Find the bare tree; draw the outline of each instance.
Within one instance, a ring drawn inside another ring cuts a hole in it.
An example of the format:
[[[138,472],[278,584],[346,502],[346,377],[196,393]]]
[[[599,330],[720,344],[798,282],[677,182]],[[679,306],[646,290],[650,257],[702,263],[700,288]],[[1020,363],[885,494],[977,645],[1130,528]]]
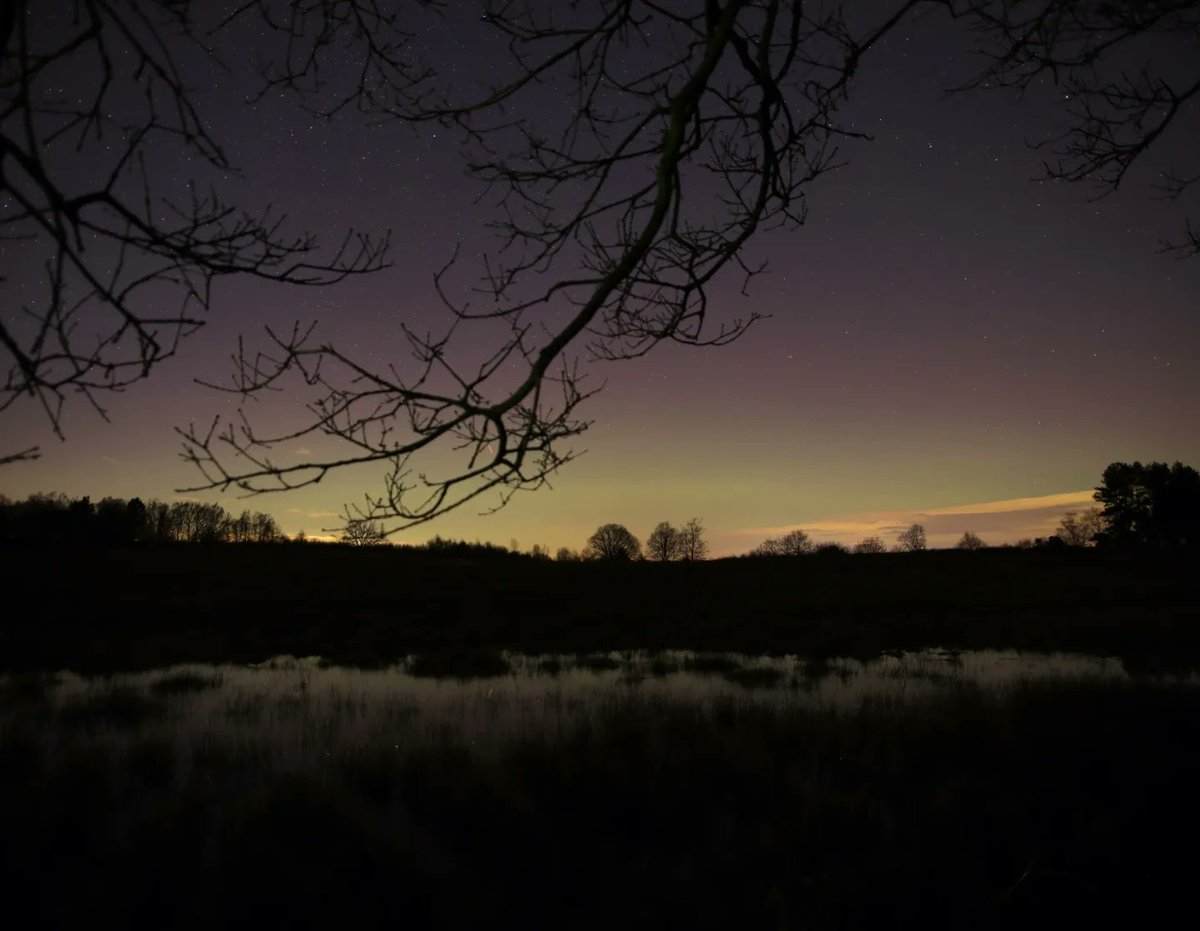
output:
[[[762,543],[752,551],[751,555],[760,556],[795,556],[809,554],[814,551],[815,545],[808,534],[800,529],[795,529],[778,538],[769,538]]]
[[[876,536],[872,536],[865,538],[854,546],[852,551],[856,554],[883,553],[887,551],[886,545],[882,539]]]
[[[897,549],[901,551],[912,552],[927,550],[926,531],[922,524],[914,523],[898,534]]]
[[[274,518],[268,514],[244,510],[237,518],[230,516],[226,523],[228,539],[232,542],[274,543],[283,539],[283,534]]]
[[[686,561],[696,561],[705,559],[708,551],[708,545],[703,536],[703,527],[701,521],[697,518],[691,518],[678,532],[678,551],[680,559]]]
[[[645,547],[646,557],[651,560],[660,561],[670,561],[678,558],[680,551],[680,532],[668,522],[664,521],[657,524],[647,539]]]
[[[265,543],[275,543],[284,540],[284,534],[275,519],[271,516],[262,512],[254,512],[251,517],[249,538],[252,542]]]
[[[1048,180],[1092,183],[1101,195],[1117,190],[1131,167],[1170,135],[1186,140],[1200,133],[1200,59],[1196,45],[1200,30],[1200,5],[1193,0],[1173,0],[1098,2],[1091,0],[954,0],[953,7],[971,23],[990,64],[967,86],[972,88],[1002,86],[1025,90],[1046,79],[1054,82],[1061,91],[1067,126],[1060,134],[1037,144],[1048,153],[1044,168]],[[1194,163],[1161,169],[1157,191],[1168,199],[1179,199],[1200,180],[1193,144],[1188,150]],[[1200,256],[1200,228],[1188,221],[1182,238],[1162,241],[1164,250],[1179,256]]]
[[[284,86],[321,85],[325,100],[356,105],[409,126],[432,121],[459,131],[470,151],[470,170],[497,209],[498,248],[486,257],[481,306],[451,289],[445,271],[436,280],[453,320],[440,334],[404,330],[413,358],[384,368],[337,348],[308,326],[269,334],[269,351],[241,354],[228,390],[247,397],[290,384],[311,390],[307,419],[273,433],[245,419],[182,429],[185,456],[201,470],[197,488],[236,488],[253,493],[304,487],[347,465],[376,464],[386,468],[382,489],[347,511],[348,519],[384,520],[396,528],[419,524],[485,495],[485,509],[503,506],[518,490],[535,489],[576,454],[569,443],[588,427],[579,406],[591,394],[579,362],[639,357],[665,341],[719,346],[740,336],[757,315],[717,322],[710,319],[709,289],[727,271],[749,278],[761,268],[743,254],[757,230],[802,222],[808,183],[838,164],[837,141],[853,132],[837,122],[848,84],[863,57],[920,2],[891,3],[878,20],[850,28],[840,6],[755,0],[668,5],[621,0],[592,4],[489,4],[476,26],[510,53],[512,68],[477,96],[451,97],[433,69],[406,67],[401,43],[355,32],[354,17],[331,22],[329,9],[375,10],[369,0],[313,1],[317,27],[295,29],[294,52],[279,79]],[[341,91],[319,82],[315,61],[336,46],[343,57],[358,55],[365,80]],[[481,360],[462,350],[458,338],[472,325],[507,333]],[[413,458],[450,448],[460,457],[443,475],[415,471]],[[341,451],[325,456],[284,454],[312,435],[341,440]],[[528,110],[531,88],[561,88],[563,109],[550,112],[544,96]],[[273,5],[261,0],[244,5],[250,12]]]
[[[235,517],[230,516],[227,522],[227,533],[229,541],[235,543],[243,543],[251,541],[251,529],[252,515],[249,510],[244,510],[239,516]]]
[[[69,396],[83,397],[103,416],[103,394],[135,383],[176,352],[179,341],[202,327],[216,281],[235,274],[303,285],[323,285],[381,267],[387,242],[348,233],[339,246],[322,253],[313,234],[290,232],[284,215],[267,208],[255,212],[226,201],[209,181],[234,170],[188,85],[220,74],[195,23],[202,6],[191,0],[65,0],[59,3],[4,3],[0,15],[0,284],[0,413],[24,397],[38,404],[61,439],[63,407]],[[157,165],[169,159],[187,160],[195,179],[183,192],[166,190]],[[0,463],[39,456],[38,447],[0,454]],[[213,75],[185,74],[180,61],[213,68]]]
[[[640,553],[640,544],[636,537],[624,526],[616,523],[601,525],[588,541],[584,553],[585,558],[608,560],[631,560],[637,558]]]
[[[168,539],[176,542],[195,543],[206,543],[223,542],[228,540],[230,519],[228,513],[219,504],[194,501],[181,501],[172,503],[166,513]]]
[[[974,551],[981,550],[987,548],[987,544],[976,534],[969,530],[964,532],[962,536],[956,544],[956,548],[961,550]]]
[[[1065,514],[1060,523],[1055,535],[1069,546],[1095,546],[1097,536],[1105,530],[1106,523],[1099,507],[1092,507],[1081,513],[1070,511]]]
[[[853,132],[838,120],[849,82],[873,47],[921,6],[945,6],[971,19],[993,60],[975,84],[1025,87],[1045,74],[1065,82],[1077,111],[1051,176],[1117,186],[1133,162],[1195,109],[1194,54],[1173,75],[1150,65],[1108,81],[1093,66],[1153,35],[1194,43],[1199,14],[1192,0],[1145,3],[1061,3],[1054,0],[904,0],[856,8],[852,27],[839,4],[748,0],[669,5],[620,0],[602,3],[485,3],[475,25],[511,53],[511,69],[477,94],[460,95],[416,53],[423,9],[453,20],[440,28],[468,26],[471,14],[427,0],[245,0],[212,32],[195,27],[202,4],[188,0],[69,0],[64,4],[5,4],[0,15],[0,177],[6,201],[0,213],[5,261],[36,248],[45,287],[31,300],[8,301],[0,320],[0,346],[9,359],[0,409],[25,396],[40,402],[57,430],[64,398],[75,392],[91,400],[144,376],[202,322],[215,280],[236,273],[312,285],[380,266],[383,244],[353,237],[319,260],[313,237],[285,235],[277,215],[239,210],[200,184],[175,201],[161,198],[145,165],[152,146],[172,145],[219,174],[229,165],[182,80],[176,51],[206,57],[227,31],[248,24],[280,40],[263,67],[263,90],[300,92],[314,109],[329,115],[356,108],[410,126],[426,123],[458,131],[470,150],[469,167],[500,214],[480,289],[452,294],[445,268],[436,280],[453,319],[441,333],[404,329],[412,358],[382,366],[338,348],[307,324],[268,333],[268,351],[239,351],[229,391],[250,397],[290,383],[307,392],[307,418],[274,432],[243,418],[183,428],[184,454],[201,470],[194,490],[233,487],[251,493],[301,487],[345,466],[375,463],[385,471],[383,485],[346,516],[410,527],[485,495],[486,505],[500,507],[518,490],[537,488],[575,455],[570,443],[589,426],[580,407],[591,392],[579,362],[640,356],[666,340],[706,346],[735,340],[755,318],[712,321],[708,299],[711,284],[725,272],[751,277],[759,268],[746,253],[759,229],[802,221],[808,183],[839,164],[836,143]],[[460,350],[472,325],[504,333],[480,359]],[[530,113],[529,92],[548,85],[562,90],[563,111]],[[292,440],[313,435],[340,441],[329,455],[280,453],[308,446]],[[445,472],[422,474],[415,462],[450,448],[459,456]],[[1187,170],[1165,176],[1164,193],[1178,198],[1198,179]],[[121,84],[130,87],[128,113],[110,107]],[[1200,238],[1190,226],[1179,252],[1200,251]],[[0,454],[0,463],[37,454],[33,448]],[[84,94],[54,98],[59,85]]]
[[[387,537],[383,527],[376,522],[366,520],[348,521],[341,537],[341,542],[357,546],[377,546],[386,542]]]

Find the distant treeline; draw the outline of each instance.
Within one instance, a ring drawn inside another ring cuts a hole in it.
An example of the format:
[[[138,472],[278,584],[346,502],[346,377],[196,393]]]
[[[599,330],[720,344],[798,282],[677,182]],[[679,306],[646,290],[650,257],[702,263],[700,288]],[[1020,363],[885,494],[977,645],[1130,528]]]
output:
[[[303,532],[292,538],[285,534],[270,514],[246,510],[235,516],[218,504],[187,501],[169,503],[151,499],[106,497],[95,503],[89,497],[73,498],[61,493],[41,493],[13,502],[0,494],[0,545],[91,546],[119,546],[139,544],[218,543],[309,543]],[[549,558],[544,548],[536,545],[530,553],[522,553],[496,544],[434,537],[422,545],[407,545],[396,549],[448,557],[504,557]],[[381,531],[377,536],[345,534],[340,543],[375,546],[387,542]]]
[[[152,499],[146,502],[137,497],[130,499],[107,497],[95,503],[87,497],[72,499],[61,493],[31,495],[22,501],[13,502],[0,496],[0,543],[50,545],[123,545],[139,543],[212,543],[235,542],[276,543],[288,539],[269,514],[246,510],[236,517],[217,504],[186,501],[168,503]]]
[[[246,543],[307,542],[303,532],[289,539],[270,515],[246,510],[236,517],[217,504],[186,501],[170,503],[106,497],[95,504],[87,497],[73,499],[61,494],[36,494],[16,503],[0,495],[0,544],[77,545],[123,545],[141,543]],[[1093,495],[1098,506],[1080,512],[1066,511],[1055,534],[1005,545],[1018,548],[1094,547],[1125,550],[1194,548],[1200,545],[1200,472],[1182,463],[1110,463]],[[693,518],[678,528],[663,520],[651,531],[645,545],[623,524],[607,523],[596,529],[581,551],[559,548],[555,561],[697,561],[707,559],[709,548],[701,519]],[[744,556],[755,558],[926,551],[926,527],[916,522],[899,532],[891,548],[881,537],[869,536],[852,546],[813,540],[805,530],[797,528],[761,543]],[[449,557],[551,559],[549,550],[538,543],[523,553],[514,539],[511,546],[434,537],[422,545],[401,544],[396,550]],[[349,520],[338,542],[363,548],[388,545],[388,533],[380,521]],[[958,550],[982,550],[990,546],[970,529],[954,544]]]
[[[496,544],[487,542],[456,540],[435,536],[424,544],[404,547],[436,555],[455,557],[526,558],[548,559],[543,547],[536,545],[527,553],[519,551],[514,544],[512,549]]]
[[[1120,550],[1189,548],[1200,546],[1200,472],[1180,462],[1135,463],[1112,462],[1105,470],[1093,496],[1098,505],[1081,512],[1067,511],[1053,536],[1025,539],[1005,545],[1023,549],[1036,548],[1095,547]],[[779,537],[766,540],[747,555],[753,557],[838,553],[884,553],[890,549],[880,537],[867,537],[850,549],[836,543],[816,543],[800,528]],[[915,552],[927,549],[925,526],[915,523],[898,533],[892,552]],[[954,548],[971,551],[989,548],[987,543],[970,529],[962,534]]]

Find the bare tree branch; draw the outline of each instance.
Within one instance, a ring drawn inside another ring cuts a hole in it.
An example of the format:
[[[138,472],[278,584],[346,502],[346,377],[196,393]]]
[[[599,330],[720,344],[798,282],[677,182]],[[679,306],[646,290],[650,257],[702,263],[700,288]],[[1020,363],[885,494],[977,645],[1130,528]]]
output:
[[[318,18],[289,31],[298,41],[277,72],[280,83],[313,92],[320,110],[355,105],[386,121],[436,124],[459,131],[485,202],[495,208],[496,248],[485,257],[483,280],[460,297],[452,291],[447,267],[435,277],[452,322],[439,336],[405,331],[411,358],[384,370],[354,358],[299,325],[289,334],[270,333],[270,351],[238,354],[229,390],[246,399],[288,383],[313,390],[306,421],[286,431],[270,433],[247,417],[183,429],[184,455],[203,475],[193,490],[235,487],[251,494],[312,485],[334,470],[371,463],[388,467],[383,489],[347,511],[347,520],[385,521],[390,531],[419,524],[478,499],[488,508],[503,506],[517,491],[537,488],[576,454],[566,444],[586,429],[579,406],[595,389],[586,386],[580,363],[635,358],[668,341],[717,346],[737,339],[760,315],[715,321],[708,294],[716,279],[731,270],[747,281],[763,269],[743,254],[757,231],[804,222],[806,186],[838,165],[837,140],[853,134],[835,121],[860,59],[921,2],[893,2],[877,22],[851,29],[838,6],[767,0],[696,0],[674,3],[610,0],[564,4],[484,2],[478,27],[507,50],[511,68],[475,95],[456,96],[432,68],[403,60],[401,39],[363,32],[349,10],[356,7],[376,25],[399,28],[368,0],[313,2],[304,7]],[[356,83],[345,92],[323,82],[321,61],[342,37],[357,56]],[[483,326],[507,333],[483,360],[464,361],[465,328]],[[339,454],[289,458],[283,447],[309,436],[336,440]],[[417,472],[415,460],[438,450],[458,457],[438,475]],[[565,105],[549,113],[544,101],[558,91]],[[246,16],[272,4],[262,0],[246,5]]]
[[[74,0],[59,4],[4,4],[0,25],[0,247],[4,304],[0,311],[0,413],[23,399],[39,404],[60,439],[63,407],[69,396],[81,396],[103,416],[102,395],[141,380],[203,324],[215,281],[234,274],[302,285],[323,285],[382,267],[388,240],[349,232],[336,248],[322,251],[314,234],[288,232],[287,216],[268,207],[255,213],[225,202],[216,190],[193,183],[180,192],[166,190],[153,169],[165,154],[193,161],[198,170],[232,171],[219,142],[213,137],[177,64],[180,57],[208,57],[195,35],[191,0]]]
[[[1044,167],[1046,179],[1093,184],[1101,197],[1118,189],[1130,169],[1171,132],[1184,139],[1197,137],[1197,105],[1200,100],[1200,5],[1194,0],[960,0],[954,7],[970,21],[989,64],[966,86],[973,88],[996,86],[1026,89],[1047,78],[1060,88],[1069,125],[1065,132],[1036,144],[1050,154]],[[1200,177],[1193,166],[1183,173],[1167,168],[1156,186],[1161,196],[1178,200]],[[1189,221],[1182,239],[1163,242],[1163,250],[1179,256],[1200,255],[1200,238]]]
[[[0,249],[47,248],[39,298],[0,316],[0,344],[11,359],[0,410],[20,395],[36,398],[56,426],[68,392],[90,399],[141,378],[202,323],[215,279],[236,273],[320,285],[381,266],[385,242],[352,235],[320,259],[312,237],[285,235],[282,215],[239,211],[199,184],[174,200],[156,192],[147,154],[169,142],[211,168],[228,167],[177,70],[174,42],[204,52],[241,27],[264,30],[260,93],[293,92],[310,111],[330,117],[352,109],[381,124],[452,131],[460,141],[495,238],[478,278],[464,285],[458,253],[433,278],[448,315],[441,331],[400,325],[408,356],[383,365],[329,342],[310,324],[266,332],[264,349],[238,348],[226,390],[244,402],[235,418],[181,428],[184,458],[200,470],[192,491],[235,488],[254,495],[312,485],[337,470],[369,465],[384,472],[382,487],[345,512],[346,521],[382,522],[388,532],[419,524],[472,502],[490,511],[543,484],[577,453],[570,444],[588,428],[582,405],[599,387],[587,378],[593,364],[641,357],[667,341],[705,347],[735,341],[760,315],[724,319],[712,307],[713,286],[732,277],[745,285],[764,268],[748,253],[758,232],[804,223],[808,185],[840,165],[838,144],[857,133],[839,123],[839,112],[864,57],[920,7],[947,7],[975,26],[990,62],[972,86],[1027,86],[1047,75],[1068,90],[1073,123],[1066,134],[1050,143],[1049,177],[1118,187],[1131,166],[1194,111],[1200,80],[1194,68],[1123,67],[1144,37],[1165,35],[1195,49],[1200,23],[1195,1],[898,0],[865,8],[790,0],[578,0],[572,3],[484,0],[476,7],[421,0],[245,0],[202,28],[189,0],[72,0],[68,27],[37,33],[37,17],[21,8],[9,20],[0,115]],[[452,60],[447,73],[421,58],[431,28],[507,55],[508,66],[482,77]],[[306,402],[299,422],[267,428],[247,403],[274,390],[301,393]],[[59,156],[90,157],[98,139],[111,147],[80,184],[67,182]],[[1176,199],[1193,188],[1195,171],[1164,174],[1163,193]],[[112,108],[118,84],[133,81],[138,107]],[[85,60],[86,94],[60,75]],[[1200,252],[1200,239],[1190,226],[1178,253]]]

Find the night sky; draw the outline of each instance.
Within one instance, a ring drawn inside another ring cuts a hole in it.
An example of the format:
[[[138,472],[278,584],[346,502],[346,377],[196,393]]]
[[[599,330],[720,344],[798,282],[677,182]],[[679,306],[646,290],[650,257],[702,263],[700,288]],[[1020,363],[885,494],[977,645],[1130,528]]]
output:
[[[927,525],[931,546],[949,546],[968,528],[993,545],[1052,532],[1064,510],[1086,506],[1106,464],[1120,460],[1200,461],[1200,262],[1157,254],[1159,241],[1181,231],[1188,205],[1154,199],[1153,184],[1162,168],[1185,161],[1189,140],[1176,133],[1134,169],[1120,191],[1099,200],[1087,186],[1036,182],[1043,156],[1026,144],[1064,126],[1056,94],[1041,86],[1022,98],[1004,91],[946,94],[979,68],[958,26],[932,15],[903,28],[865,60],[842,115],[876,138],[842,146],[849,164],[812,185],[803,229],[759,234],[746,253],[770,265],[743,296],[733,275],[713,289],[715,311],[732,318],[754,310],[772,315],[731,346],[706,350],[664,345],[637,361],[591,365],[589,377],[606,388],[582,412],[595,423],[573,446],[587,453],[556,475],[552,488],[516,496],[507,508],[485,519],[472,506],[392,538],[417,543],[434,535],[579,549],[599,523],[622,522],[643,540],[658,520],[703,519],[715,556],[746,551],[766,537],[800,526],[817,539],[853,543],[871,533],[893,543],[896,531],[914,519]],[[463,243],[459,286],[471,283],[487,217],[462,169],[454,136],[431,126],[371,125],[352,112],[326,123],[282,97],[236,106],[237,89],[198,72],[199,94],[242,177],[226,182],[240,201],[286,208],[297,224],[338,240],[345,229],[393,229],[391,268],[320,291],[232,279],[221,282],[208,325],[146,381],[107,401],[109,424],[80,402],[68,407],[61,444],[34,405],[18,406],[4,415],[5,448],[40,444],[44,457],[0,469],[0,492],[14,499],[35,492],[171,499],[196,480],[172,428],[231,410],[231,403],[192,380],[225,380],[239,333],[253,346],[264,325],[318,318],[321,332],[374,360],[401,359],[400,320],[423,329],[444,325],[431,275]],[[212,492],[202,499],[271,512],[286,532],[318,536],[337,525],[342,508],[376,485],[380,469],[335,473],[316,487],[245,501]],[[446,30],[426,52],[450,72],[498,66],[464,34]],[[258,419],[283,418],[305,398],[291,393],[259,404]],[[156,166],[166,185],[183,185],[195,166],[170,161]]]

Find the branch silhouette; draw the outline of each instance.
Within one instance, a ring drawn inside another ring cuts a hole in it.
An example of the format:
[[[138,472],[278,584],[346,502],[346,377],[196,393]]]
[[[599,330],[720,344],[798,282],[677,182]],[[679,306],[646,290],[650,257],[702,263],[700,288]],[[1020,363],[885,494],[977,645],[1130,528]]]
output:
[[[1092,183],[1101,197],[1118,190],[1130,169],[1171,133],[1195,136],[1200,81],[1200,7],[1192,0],[1164,0],[1160,2],[1051,2],[1047,0],[967,0],[956,5],[956,12],[967,17],[990,63],[965,87],[1001,86],[1026,90],[1042,79],[1050,79],[1064,92],[1067,129],[1035,145],[1049,153],[1043,168],[1047,180]],[[1160,196],[1178,201],[1200,178],[1193,165],[1184,170],[1164,169],[1156,186]],[[1180,257],[1200,255],[1200,230],[1188,219],[1182,237],[1162,241],[1162,250]],[[1179,53],[1175,62],[1164,48]]]
[[[510,72],[474,96],[457,99],[429,66],[404,61],[401,38],[368,38],[348,16],[342,20],[359,61],[349,92],[322,81],[320,62],[340,32],[328,15],[307,32],[276,78],[291,88],[311,88],[314,109],[330,111],[353,103],[381,120],[435,124],[458,132],[468,153],[468,169],[495,210],[496,248],[485,257],[483,278],[464,298],[451,293],[448,273],[457,267],[457,254],[434,279],[452,322],[438,335],[405,329],[409,360],[382,367],[354,357],[304,326],[269,335],[270,351],[237,354],[228,390],[248,399],[291,383],[315,392],[303,424],[275,434],[241,414],[233,420],[183,428],[184,456],[203,476],[191,490],[236,488],[252,494],[313,485],[337,468],[387,463],[383,489],[347,509],[346,520],[385,521],[390,531],[423,523],[486,496],[485,510],[504,506],[518,491],[538,488],[576,454],[568,442],[588,428],[579,406],[598,389],[587,384],[580,363],[638,358],[667,341],[707,347],[737,340],[760,315],[715,321],[707,297],[716,276],[730,269],[747,281],[763,269],[743,255],[759,230],[803,223],[806,186],[837,165],[837,141],[857,133],[837,125],[836,116],[861,57],[920,3],[898,3],[874,25],[851,30],[837,7],[813,15],[809,6],[772,0],[708,1],[684,9],[628,0],[580,5],[487,4],[481,27],[508,50]],[[457,349],[472,326],[503,334],[483,360],[464,364]],[[532,112],[526,96],[536,85],[561,89],[565,106],[560,113]],[[335,455],[292,457],[278,451],[310,436],[337,440]],[[459,457],[441,475],[422,472],[415,460],[444,448]],[[364,0],[315,7],[373,9]]]
[[[219,65],[203,46],[194,21],[197,5],[191,2],[126,4],[115,0],[76,0],[51,8],[5,3],[0,23],[0,245],[6,270],[0,281],[7,294],[0,327],[0,413],[26,398],[38,404],[61,440],[63,410],[69,396],[81,397],[103,416],[103,396],[146,378],[154,367],[175,354],[181,341],[203,326],[216,280],[229,276],[249,276],[298,285],[324,285],[383,267],[388,239],[350,232],[331,249],[323,249],[315,234],[290,232],[287,215],[270,206],[253,211],[226,201],[215,188],[192,182],[178,195],[154,175],[165,151],[195,163],[200,170],[234,171],[220,143],[214,138],[177,61],[198,54]],[[2,456],[0,462],[36,457],[35,448]]]

